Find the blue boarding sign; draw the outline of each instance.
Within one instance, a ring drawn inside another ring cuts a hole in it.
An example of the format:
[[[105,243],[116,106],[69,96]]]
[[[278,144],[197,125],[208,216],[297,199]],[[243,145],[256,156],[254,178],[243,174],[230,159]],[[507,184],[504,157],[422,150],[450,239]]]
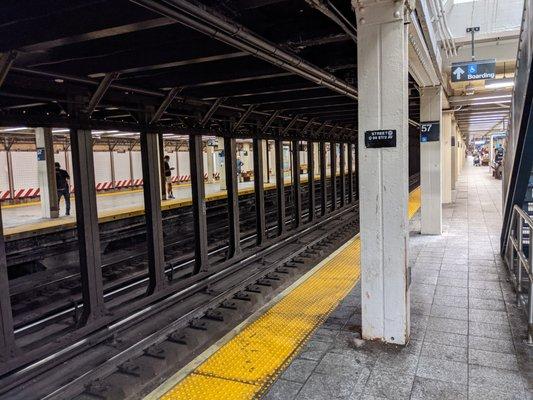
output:
[[[452,77],[452,82],[473,81],[478,80],[493,79],[496,77],[495,68],[495,59],[487,59],[489,60],[469,61],[452,63],[451,71]]]

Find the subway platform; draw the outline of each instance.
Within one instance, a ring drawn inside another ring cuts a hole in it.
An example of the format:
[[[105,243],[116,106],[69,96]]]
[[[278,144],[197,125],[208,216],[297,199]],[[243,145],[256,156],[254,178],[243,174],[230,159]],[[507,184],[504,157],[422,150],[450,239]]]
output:
[[[442,236],[423,236],[419,234],[418,201],[415,192],[411,194],[409,211],[411,216],[410,265],[412,269],[411,298],[411,341],[404,347],[360,340],[361,321],[359,267],[352,257],[360,251],[357,238],[316,268],[309,277],[276,300],[271,305],[205,353],[151,394],[148,399],[237,399],[262,398],[272,400],[366,399],[499,399],[523,400],[532,398],[532,348],[525,343],[526,323],[523,311],[516,306],[515,296],[507,279],[507,273],[499,255],[499,236],[501,221],[501,182],[493,179],[488,168],[467,165],[459,178],[452,203],[444,206],[444,232]]]

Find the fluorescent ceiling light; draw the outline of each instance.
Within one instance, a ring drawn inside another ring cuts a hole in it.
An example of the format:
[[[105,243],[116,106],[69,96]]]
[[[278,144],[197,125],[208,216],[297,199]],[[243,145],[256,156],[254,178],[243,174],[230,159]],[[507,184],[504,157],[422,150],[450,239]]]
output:
[[[7,128],[2,130],[2,132],[11,132],[27,130],[30,129],[27,127],[18,127],[14,128]]]
[[[500,101],[496,101],[478,102],[473,102],[468,105],[483,105],[492,104],[507,103],[511,103],[511,100],[498,100]]]
[[[118,133],[121,131],[115,130],[108,130],[110,131],[102,130],[95,130],[97,131],[92,131],[92,134],[105,134],[114,133]]]
[[[129,136],[135,136],[140,134],[137,132],[120,132],[122,133],[117,133],[113,134],[114,137]]]
[[[53,129],[52,132],[55,133],[66,133],[71,131],[68,129]]]
[[[496,80],[491,80],[486,82],[485,84],[485,88],[488,89],[509,88],[514,86],[514,80],[512,79],[494,79]]]

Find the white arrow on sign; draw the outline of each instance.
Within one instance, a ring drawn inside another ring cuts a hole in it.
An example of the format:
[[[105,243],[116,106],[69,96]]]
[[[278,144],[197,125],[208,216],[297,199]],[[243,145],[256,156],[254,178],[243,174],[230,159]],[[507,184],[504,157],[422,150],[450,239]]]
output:
[[[453,72],[454,75],[456,75],[456,79],[459,80],[461,79],[461,75],[465,73],[465,72],[461,67],[457,67]]]

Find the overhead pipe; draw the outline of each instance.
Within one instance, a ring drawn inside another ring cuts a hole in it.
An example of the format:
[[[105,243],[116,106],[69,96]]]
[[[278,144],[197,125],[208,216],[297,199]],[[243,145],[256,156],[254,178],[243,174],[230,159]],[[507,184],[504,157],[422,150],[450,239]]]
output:
[[[441,38],[445,52],[447,57],[450,57],[450,51],[448,43],[445,37],[444,31],[442,26],[440,22],[440,19],[438,9],[435,0],[430,0],[429,2],[433,16],[433,18],[432,18],[434,26],[436,26],[440,39]]]
[[[318,0],[305,0],[311,7],[319,11],[330,19],[343,29],[345,33],[349,35],[354,42],[357,42],[356,28],[328,1]]]
[[[455,57],[457,54],[457,48],[452,34],[447,21],[446,15],[444,11],[444,7],[443,0],[436,0],[438,6],[440,10],[440,15],[441,15],[444,28],[449,38],[451,50],[452,50],[452,53]]]
[[[186,26],[268,62],[283,69],[294,73],[317,84],[331,89],[354,99],[358,98],[357,90],[333,75],[282,49],[232,21],[228,21],[214,15],[202,8],[183,0],[129,0],[134,3],[172,19]]]

